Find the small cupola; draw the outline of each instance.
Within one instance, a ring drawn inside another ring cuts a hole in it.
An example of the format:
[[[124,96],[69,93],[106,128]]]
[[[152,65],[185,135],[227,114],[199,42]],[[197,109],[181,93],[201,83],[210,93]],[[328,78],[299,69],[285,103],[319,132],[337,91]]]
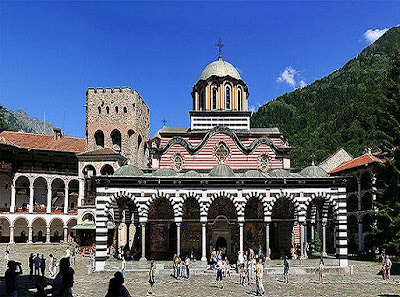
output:
[[[60,140],[62,137],[62,132],[60,128],[53,128],[54,138],[56,140]]]

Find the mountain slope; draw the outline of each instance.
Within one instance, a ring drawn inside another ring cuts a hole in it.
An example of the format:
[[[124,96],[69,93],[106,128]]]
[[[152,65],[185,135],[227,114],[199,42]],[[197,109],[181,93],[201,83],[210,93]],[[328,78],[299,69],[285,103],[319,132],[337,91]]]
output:
[[[340,69],[325,77],[305,87],[283,95],[264,105],[252,116],[252,127],[278,127],[296,149],[293,154],[291,166],[298,167],[309,165],[312,159],[312,155],[315,155],[316,161],[320,162],[334,152],[340,147],[344,147],[347,151],[354,155],[358,155],[367,147],[376,149],[380,143],[377,122],[381,101],[386,95],[386,78],[391,67],[393,58],[400,46],[400,27],[394,27],[386,32],[383,36],[361,52],[357,57],[351,60]]]

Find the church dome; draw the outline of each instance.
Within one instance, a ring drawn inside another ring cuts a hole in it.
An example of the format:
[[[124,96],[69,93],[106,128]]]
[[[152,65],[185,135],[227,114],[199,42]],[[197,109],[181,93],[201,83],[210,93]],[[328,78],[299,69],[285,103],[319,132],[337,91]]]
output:
[[[288,170],[282,169],[274,169],[270,171],[269,170],[268,175],[271,177],[283,178],[288,177],[290,176],[290,172]]]
[[[310,177],[314,178],[319,177],[327,177],[329,176],[327,172],[320,167],[315,165],[310,165],[312,166],[309,166],[300,171],[300,175],[304,177]]]
[[[222,60],[222,58],[217,59],[219,60],[213,62],[206,66],[201,75],[199,80],[206,80],[212,76],[223,77],[229,76],[235,79],[240,80],[241,80],[241,76],[237,70],[233,65],[228,62]]]
[[[187,171],[186,174],[185,172],[183,176],[186,177],[201,177],[201,174],[198,172],[193,170],[189,170],[191,171]]]
[[[169,177],[176,176],[177,174],[173,169],[169,168],[161,168],[159,169],[154,172],[153,171],[153,176],[160,176]]]
[[[214,177],[231,177],[235,176],[234,172],[228,165],[222,164],[220,164],[216,166],[210,171],[209,176]]]
[[[245,172],[243,176],[245,177],[258,178],[262,178],[266,177],[262,174],[262,172],[258,170],[249,170]]]
[[[137,167],[133,165],[124,165],[115,171],[114,175],[117,176],[141,176],[144,174],[142,170]]]

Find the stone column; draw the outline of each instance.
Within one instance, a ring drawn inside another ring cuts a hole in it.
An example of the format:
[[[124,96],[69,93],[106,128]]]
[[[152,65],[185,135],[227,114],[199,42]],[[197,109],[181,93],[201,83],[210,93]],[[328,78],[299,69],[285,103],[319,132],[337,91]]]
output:
[[[322,223],[322,256],[327,256],[326,249],[326,221],[323,220]]]
[[[270,260],[270,224],[268,221],[265,226],[266,242],[265,250],[266,260]]]
[[[28,226],[28,243],[33,243],[33,228],[32,226]]]
[[[180,255],[181,253],[181,231],[180,229],[181,223],[179,222],[176,223],[177,229],[177,255]]]
[[[315,241],[315,237],[314,237],[315,235],[314,224],[315,223],[311,222],[311,238],[312,252],[314,249]]]
[[[84,199],[84,188],[85,184],[84,182],[84,178],[79,178],[79,188],[78,201],[77,203],[78,207],[82,206],[82,203]]]
[[[145,229],[146,223],[142,222],[141,225],[141,256],[140,261],[147,261],[146,257],[145,256],[145,238],[146,234]]]
[[[206,262],[207,262],[206,247],[206,227],[207,223],[206,222],[202,222],[202,254],[201,261]]]
[[[34,202],[33,204],[34,196],[34,187],[32,184],[30,187],[30,191],[29,206],[29,212],[32,213],[34,208]]]
[[[68,226],[64,226],[63,228],[64,234],[63,233],[64,237],[64,243],[68,242]]]
[[[11,199],[10,212],[15,212],[16,195],[16,191],[15,186],[13,183],[11,186]]]
[[[300,259],[306,259],[307,257],[305,247],[305,228],[304,223],[300,223],[300,246],[301,252]]]
[[[364,249],[363,232],[363,227],[362,220],[359,220],[358,223],[358,247],[359,251],[363,251]]]
[[[52,196],[52,192],[51,183],[49,180],[47,190],[47,202],[46,211],[47,213],[51,213],[51,208]]]
[[[68,214],[68,208],[69,210],[68,204],[69,206],[69,188],[67,182],[64,183],[66,183],[65,187],[64,198],[64,213],[67,214]]]
[[[9,243],[14,243],[14,226],[10,226],[9,231],[10,236],[9,240]]]
[[[240,250],[243,254],[244,252],[244,229],[243,231],[244,224],[243,222],[239,222],[240,240]]]
[[[50,243],[51,241],[51,237],[50,239],[51,235],[50,230],[50,226],[46,226],[46,243]]]

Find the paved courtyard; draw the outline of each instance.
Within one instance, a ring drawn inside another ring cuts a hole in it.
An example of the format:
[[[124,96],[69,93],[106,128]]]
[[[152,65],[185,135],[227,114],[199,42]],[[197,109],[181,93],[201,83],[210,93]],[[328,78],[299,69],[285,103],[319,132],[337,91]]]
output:
[[[264,277],[264,284],[266,291],[266,296],[344,296],[400,296],[400,276],[394,275],[390,281],[385,283],[377,273],[380,267],[378,263],[350,261],[350,265],[354,265],[354,275],[326,275],[324,284],[318,284],[316,275],[292,275],[289,284],[284,284],[280,275],[269,275]],[[188,296],[192,297],[203,296],[255,296],[255,285],[243,287],[239,285],[237,275],[233,275],[231,279],[227,278],[223,289],[219,289],[215,286],[214,275],[209,274],[193,275],[189,281],[177,281],[166,273],[156,275],[156,296]],[[34,281],[29,278],[28,256],[30,252],[44,254],[47,259],[50,253],[55,253],[59,260],[65,253],[65,246],[57,245],[20,244],[11,246],[11,259],[22,262],[24,275],[18,277],[18,296],[35,296]],[[105,296],[109,280],[114,272],[98,272],[91,274],[87,273],[88,258],[82,259],[79,255],[75,268],[75,281],[73,291],[75,297]],[[128,271],[125,284],[132,296],[146,296],[146,291],[148,287],[147,278],[147,273],[137,273]],[[4,275],[5,268],[4,255],[5,245],[0,243],[0,250],[2,254],[0,265],[1,276],[0,283],[0,296],[4,296],[5,292]]]

